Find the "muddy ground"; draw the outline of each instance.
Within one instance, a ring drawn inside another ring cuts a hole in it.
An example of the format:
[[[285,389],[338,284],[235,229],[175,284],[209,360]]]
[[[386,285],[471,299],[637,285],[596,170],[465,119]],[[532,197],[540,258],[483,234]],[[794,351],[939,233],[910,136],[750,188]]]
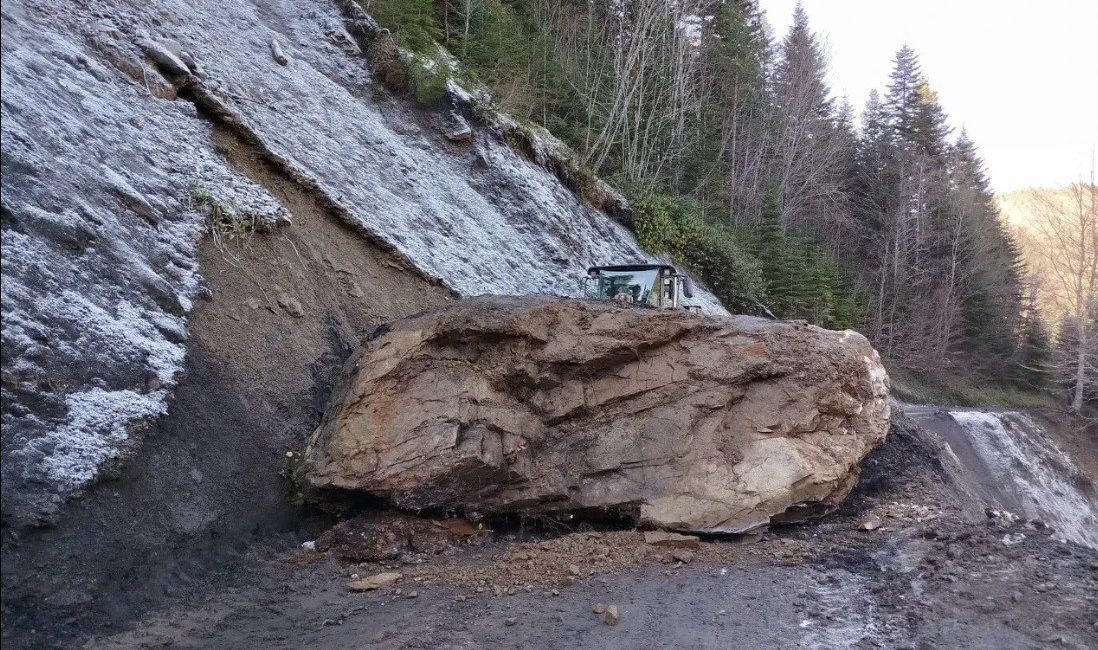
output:
[[[477,534],[439,554],[408,553],[386,562],[350,563],[324,553],[283,547],[264,549],[246,571],[222,578],[204,596],[182,600],[119,632],[91,638],[86,647],[298,648],[727,647],[859,647],[1092,648],[1098,646],[1098,551],[1055,541],[1042,523],[1020,521],[993,512],[978,519],[965,518],[939,462],[934,441],[902,417],[887,443],[867,459],[859,487],[840,511],[815,522],[772,530],[760,538],[708,539],[683,560],[645,543],[641,532],[626,530],[575,530],[562,535],[540,529]],[[394,585],[363,593],[348,590],[351,579],[391,570],[403,575]],[[599,604],[617,606],[621,619],[613,626],[592,610]]]

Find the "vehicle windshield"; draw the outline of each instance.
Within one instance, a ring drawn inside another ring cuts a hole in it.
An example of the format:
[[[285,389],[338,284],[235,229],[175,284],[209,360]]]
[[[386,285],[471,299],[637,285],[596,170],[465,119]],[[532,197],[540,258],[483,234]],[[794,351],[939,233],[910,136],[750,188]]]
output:
[[[606,299],[618,300],[634,304],[646,304],[658,306],[659,298],[657,283],[659,273],[658,269],[637,271],[600,271],[597,280],[596,289],[598,297]]]

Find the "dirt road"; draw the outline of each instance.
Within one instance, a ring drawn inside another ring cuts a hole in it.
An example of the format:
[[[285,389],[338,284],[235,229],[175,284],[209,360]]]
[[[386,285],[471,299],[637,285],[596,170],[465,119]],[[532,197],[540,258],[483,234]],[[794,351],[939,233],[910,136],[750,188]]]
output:
[[[346,586],[354,567],[327,560],[296,568],[280,560],[268,562],[237,585],[206,601],[178,607],[141,622],[134,629],[93,641],[88,647],[285,648],[424,648],[885,647],[968,647],[973,648],[1094,647],[1098,634],[1092,620],[1098,586],[1098,553],[1053,542],[1031,528],[993,521],[984,527],[947,532],[925,527],[846,534],[834,528],[798,531],[793,537],[774,536],[744,549],[734,566],[705,562],[662,564],[597,574],[564,587],[508,585],[498,596],[495,587],[424,585],[409,580],[375,592],[353,593]],[[598,603],[617,605],[621,616],[618,625],[609,625],[591,609]],[[823,545],[823,553],[800,551]],[[493,554],[508,544],[496,542]]]
[[[1043,523],[1000,516],[965,517],[932,442],[909,422],[899,422],[887,444],[867,459],[861,484],[841,510],[815,523],[771,531],[758,541],[704,540],[687,564],[647,549],[640,532],[583,532],[537,541],[516,531],[489,536],[440,556],[408,555],[390,565],[342,563],[321,554],[282,549],[223,587],[145,618],[127,630],[94,638],[87,647],[282,648],[608,648],[853,647],[1098,648],[1098,551],[1057,540]],[[357,594],[346,587],[352,577],[392,568],[404,575],[397,585]],[[618,606],[621,620],[612,626],[591,609],[598,603]]]

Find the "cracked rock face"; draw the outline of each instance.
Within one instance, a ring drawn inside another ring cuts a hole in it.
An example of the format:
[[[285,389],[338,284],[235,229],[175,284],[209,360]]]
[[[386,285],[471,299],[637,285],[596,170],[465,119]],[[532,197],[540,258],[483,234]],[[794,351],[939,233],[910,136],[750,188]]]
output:
[[[630,308],[608,303],[526,296],[478,298],[398,322],[354,356],[307,451],[303,474],[308,487],[354,490],[388,498],[401,507],[454,509],[478,514],[606,509],[637,515],[643,524],[686,531],[741,532],[773,521],[792,521],[836,506],[855,484],[860,459],[885,438],[889,423],[888,379],[875,351],[861,334],[830,331],[797,323]]]

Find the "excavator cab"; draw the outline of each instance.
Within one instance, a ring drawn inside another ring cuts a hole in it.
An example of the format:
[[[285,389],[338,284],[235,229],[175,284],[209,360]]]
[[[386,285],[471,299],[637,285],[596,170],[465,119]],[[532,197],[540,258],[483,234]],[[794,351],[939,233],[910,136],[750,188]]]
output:
[[[597,266],[589,267],[584,282],[584,292],[587,297],[603,300],[613,300],[627,304],[640,305],[660,309],[673,309],[684,308],[700,312],[700,307],[683,305],[682,298],[693,298],[693,290],[689,277],[678,272],[673,266],[662,264],[638,264],[634,265]]]

